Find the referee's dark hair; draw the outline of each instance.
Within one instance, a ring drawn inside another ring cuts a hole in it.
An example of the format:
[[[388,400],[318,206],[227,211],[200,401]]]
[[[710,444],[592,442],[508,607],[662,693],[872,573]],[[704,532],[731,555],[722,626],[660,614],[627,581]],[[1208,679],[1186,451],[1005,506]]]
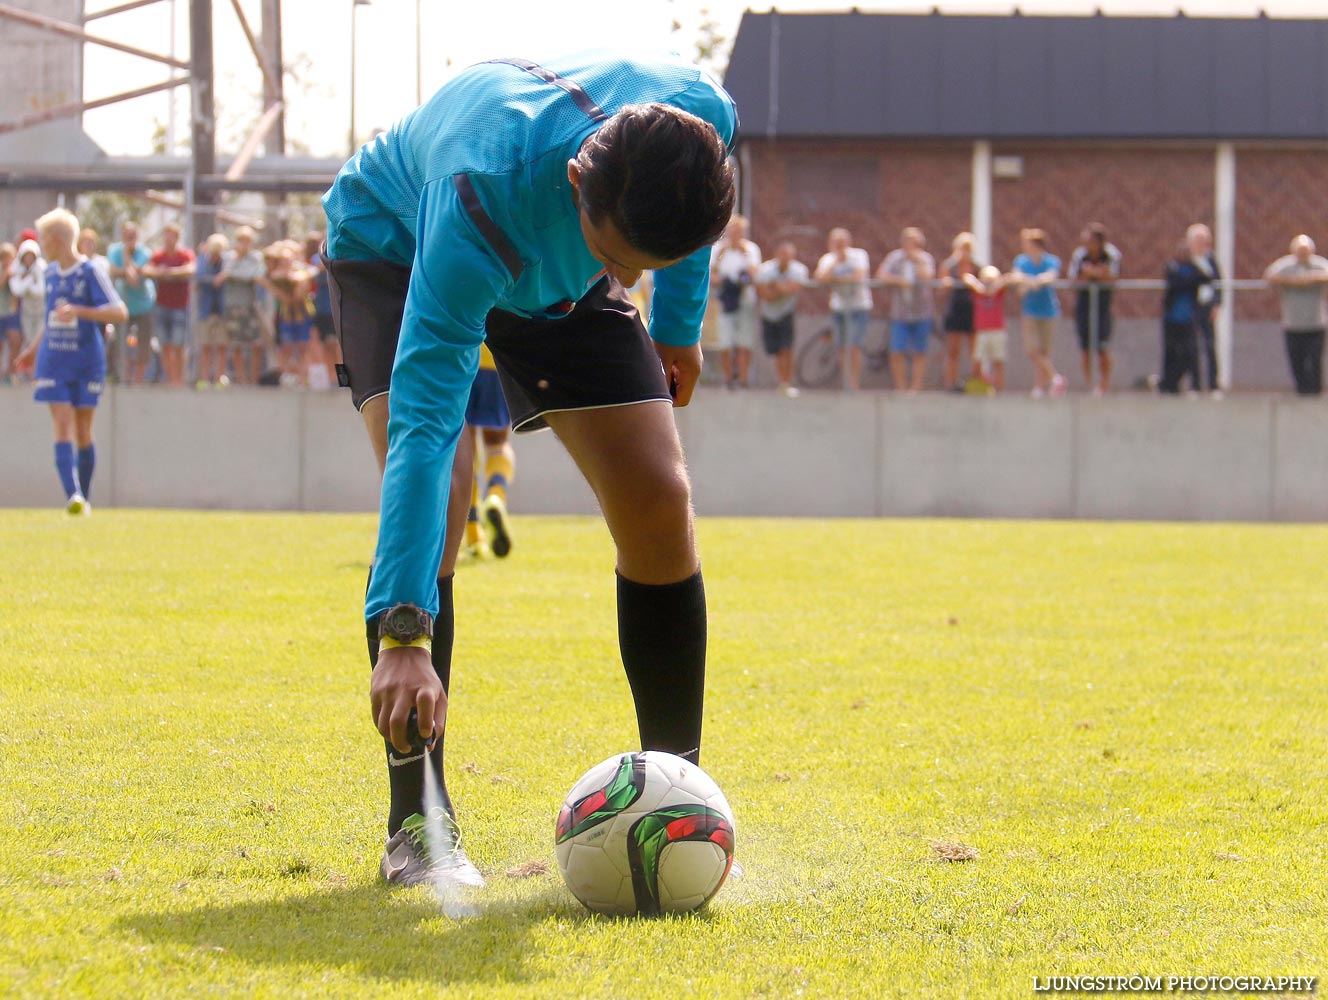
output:
[[[718,240],[733,214],[735,202],[734,179],[727,148],[714,127],[698,117],[664,104],[625,105],[584,143],[576,159],[581,168],[580,199],[592,222],[597,225],[607,215],[630,245],[639,251],[664,260],[678,260]]]

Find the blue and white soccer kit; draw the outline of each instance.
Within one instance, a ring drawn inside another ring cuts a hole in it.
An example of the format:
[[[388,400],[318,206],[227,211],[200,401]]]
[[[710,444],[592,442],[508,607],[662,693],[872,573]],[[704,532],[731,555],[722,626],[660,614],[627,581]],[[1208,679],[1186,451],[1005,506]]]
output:
[[[100,325],[86,318],[63,321],[56,318],[57,308],[63,304],[96,308],[121,302],[105,272],[89,260],[83,260],[64,271],[53,261],[46,271],[46,314],[44,330],[35,361],[35,401],[45,403],[67,403],[77,407],[95,407],[102,391],[106,374],[106,357]]]
[[[369,618],[402,601],[437,611],[437,571],[442,552],[449,475],[491,309],[535,319],[559,320],[596,285],[604,269],[586,246],[566,169],[586,139],[626,104],[663,103],[708,121],[730,147],[738,124],[733,102],[716,81],[692,65],[672,57],[632,58],[600,51],[550,60],[541,65],[503,60],[473,66],[445,85],[428,101],[357,152],[325,197],[330,261],[384,261],[412,269],[391,380],[391,419],[375,565],[365,607]],[[709,247],[657,273],[649,333],[659,343],[684,346],[697,343],[708,298]]]

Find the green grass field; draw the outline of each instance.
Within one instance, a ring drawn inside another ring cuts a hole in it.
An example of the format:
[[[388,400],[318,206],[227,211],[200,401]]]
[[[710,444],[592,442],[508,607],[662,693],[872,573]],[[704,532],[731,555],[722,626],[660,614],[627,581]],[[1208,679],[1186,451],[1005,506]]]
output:
[[[705,914],[626,922],[586,914],[551,871],[518,879],[518,865],[553,860],[552,825],[563,794],[585,767],[634,744],[629,695],[617,660],[611,546],[598,520],[521,518],[514,557],[461,570],[448,760],[472,856],[490,878],[483,916],[458,922],[443,917],[426,889],[389,893],[377,881],[386,790],[381,743],[371,728],[359,603],[375,526],[370,517],[100,511],[76,522],[57,512],[7,512],[0,533],[5,572],[0,579],[0,996],[537,997],[793,996],[1029,997],[1035,975],[1328,974],[1328,528],[955,522],[712,520],[699,524],[712,615],[705,764],[734,804],[745,879],[728,884]],[[938,841],[975,847],[975,861],[941,861]]]

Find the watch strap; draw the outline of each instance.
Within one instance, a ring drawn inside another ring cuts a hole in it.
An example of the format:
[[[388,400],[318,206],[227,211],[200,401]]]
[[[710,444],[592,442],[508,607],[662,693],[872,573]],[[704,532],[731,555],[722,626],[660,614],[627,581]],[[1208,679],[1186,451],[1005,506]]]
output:
[[[426,636],[422,636],[412,641],[405,643],[396,640],[390,637],[382,637],[379,641],[379,650],[383,650],[396,648],[411,647],[422,648],[432,652],[432,641],[430,637]]]

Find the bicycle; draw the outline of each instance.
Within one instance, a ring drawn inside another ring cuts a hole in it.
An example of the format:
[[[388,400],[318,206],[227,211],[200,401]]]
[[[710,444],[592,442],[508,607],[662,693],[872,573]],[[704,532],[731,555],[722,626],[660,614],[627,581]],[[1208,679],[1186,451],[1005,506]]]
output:
[[[834,327],[828,324],[800,346],[795,357],[795,369],[798,383],[809,388],[829,388],[843,385],[844,375],[840,363],[840,352]],[[869,326],[861,348],[866,369],[874,371],[884,368],[888,362],[889,352],[888,324],[872,323]]]

